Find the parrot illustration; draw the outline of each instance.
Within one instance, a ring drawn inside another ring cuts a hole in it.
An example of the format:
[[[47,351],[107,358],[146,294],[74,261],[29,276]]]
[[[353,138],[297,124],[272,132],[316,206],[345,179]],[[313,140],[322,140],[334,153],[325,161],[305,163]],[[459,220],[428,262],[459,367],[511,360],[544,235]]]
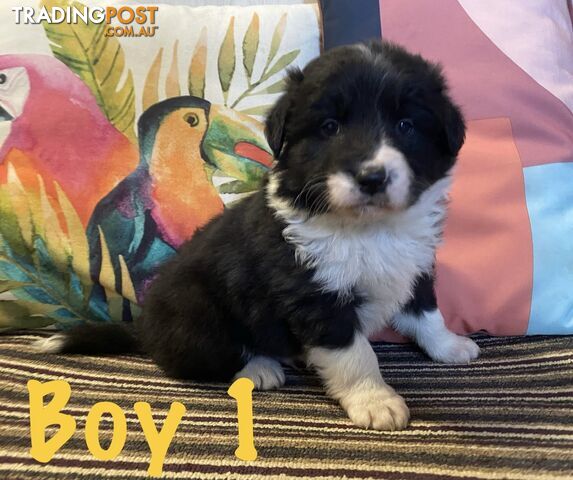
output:
[[[190,96],[169,98],[154,105],[144,112],[138,122],[140,161],[138,167],[101,200],[95,209],[87,230],[90,243],[91,275],[97,281],[102,261],[101,236],[105,239],[115,273],[116,290],[121,292],[121,271],[119,256],[123,256],[139,300],[148,281],[152,279],[156,267],[170,256],[181,243],[192,236],[196,229],[204,225],[239,195],[255,190],[273,161],[260,122],[223,106],[214,105],[203,99]]]
[[[47,55],[0,55],[0,184],[8,182],[8,164],[14,168],[25,187],[31,189],[39,189],[38,174],[43,181],[49,198],[57,198],[54,182],[58,183],[70,200],[84,225],[86,226],[98,201],[111,190],[136,167],[138,160],[137,148],[112,125],[102,112],[93,94],[80,78],[59,60]]]

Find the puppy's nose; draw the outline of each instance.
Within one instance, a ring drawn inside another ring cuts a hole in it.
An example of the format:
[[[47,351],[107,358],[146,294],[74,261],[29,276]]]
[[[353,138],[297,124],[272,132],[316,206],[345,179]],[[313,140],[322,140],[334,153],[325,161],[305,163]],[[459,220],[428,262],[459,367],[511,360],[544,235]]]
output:
[[[380,168],[372,171],[371,169],[359,172],[356,177],[356,181],[358,184],[361,192],[372,195],[383,192],[386,188],[389,182],[389,177],[385,168]]]

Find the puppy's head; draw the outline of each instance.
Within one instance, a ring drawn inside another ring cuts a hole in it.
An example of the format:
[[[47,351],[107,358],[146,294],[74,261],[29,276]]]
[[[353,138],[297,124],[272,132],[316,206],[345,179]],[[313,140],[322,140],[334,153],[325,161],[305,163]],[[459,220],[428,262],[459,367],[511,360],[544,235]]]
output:
[[[392,44],[374,42],[331,49],[302,70],[290,71],[287,90],[268,115],[266,122],[266,136],[278,162],[273,173],[274,195],[309,214],[335,213],[360,216],[367,212],[385,214],[406,209],[415,203],[423,191],[448,174],[464,141],[465,125],[459,109],[450,99],[439,67]]]

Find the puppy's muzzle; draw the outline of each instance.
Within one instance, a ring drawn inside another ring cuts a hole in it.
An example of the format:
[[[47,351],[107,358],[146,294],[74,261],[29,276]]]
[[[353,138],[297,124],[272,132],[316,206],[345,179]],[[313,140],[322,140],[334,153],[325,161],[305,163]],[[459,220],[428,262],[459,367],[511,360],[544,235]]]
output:
[[[372,196],[376,194],[385,192],[386,189],[390,183],[391,179],[386,169],[382,167],[373,169],[372,168],[360,170],[355,178],[361,192]]]

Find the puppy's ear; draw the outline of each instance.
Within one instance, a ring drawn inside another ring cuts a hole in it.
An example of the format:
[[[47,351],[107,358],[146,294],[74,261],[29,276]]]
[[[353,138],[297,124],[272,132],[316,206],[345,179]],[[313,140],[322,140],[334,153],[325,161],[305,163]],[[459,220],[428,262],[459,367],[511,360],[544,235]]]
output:
[[[287,74],[286,91],[279,99],[267,115],[265,123],[265,135],[268,143],[276,159],[278,159],[282,150],[285,138],[285,128],[289,111],[298,86],[304,77],[302,71],[298,68],[294,69],[290,69]]]
[[[448,149],[452,156],[456,156],[464,143],[466,127],[464,119],[459,107],[449,101],[446,107],[444,123],[445,125],[445,132]]]

